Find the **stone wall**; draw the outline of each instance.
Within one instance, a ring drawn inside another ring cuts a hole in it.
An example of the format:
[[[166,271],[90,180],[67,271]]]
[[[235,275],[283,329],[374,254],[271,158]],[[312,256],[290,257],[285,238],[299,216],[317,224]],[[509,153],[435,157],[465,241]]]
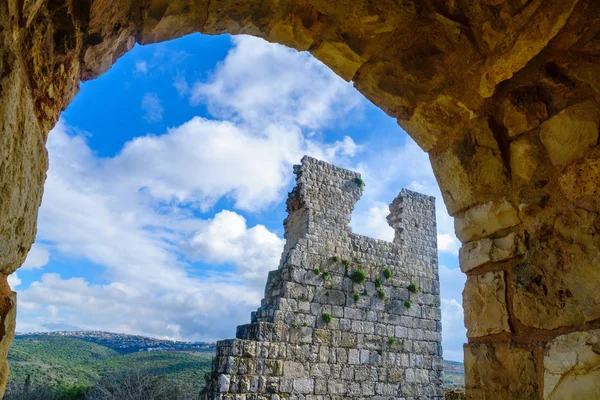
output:
[[[360,398],[443,399],[442,376],[441,321],[434,198],[403,189],[390,206],[390,223],[396,231],[394,243],[369,238],[351,233],[349,225],[351,212],[362,191],[360,175],[305,156],[300,165],[294,167],[298,182],[287,201],[288,218],[284,221],[286,242],[279,268],[270,272],[261,306],[252,316],[250,324],[237,327],[236,339],[217,342],[217,353],[204,395],[206,399],[276,399],[320,400],[340,398]],[[357,280],[356,271],[364,271],[364,281]]]

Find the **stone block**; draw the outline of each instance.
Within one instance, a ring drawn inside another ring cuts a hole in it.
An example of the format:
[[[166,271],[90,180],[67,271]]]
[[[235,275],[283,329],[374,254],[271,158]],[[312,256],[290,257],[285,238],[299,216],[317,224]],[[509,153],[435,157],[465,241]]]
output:
[[[298,362],[292,361],[284,361],[283,368],[283,373],[286,378],[299,378],[308,376],[308,371],[305,370],[304,364]]]
[[[510,332],[510,328],[508,322],[508,314],[506,302],[506,294],[505,275],[503,271],[498,272],[490,272],[482,275],[472,276],[468,278],[463,293],[463,304],[465,315],[465,322],[468,337],[479,337],[504,332]]]
[[[510,144],[510,162],[513,181],[517,177],[523,181],[528,182],[532,179],[538,167],[542,162],[540,152],[540,146],[529,138],[525,137],[512,141]]]
[[[600,329],[583,332],[576,332],[559,336],[546,345],[544,360],[544,400],[566,400],[575,399],[600,400]]]
[[[593,100],[588,100],[568,107],[557,114],[541,125],[540,132],[540,138],[546,149],[554,166],[563,167],[574,161],[584,156],[591,146],[595,146],[598,140],[598,136],[600,117],[598,104]]]
[[[418,105],[409,120],[399,120],[399,124],[407,131],[410,131],[412,137],[419,146],[425,151],[429,152],[437,143],[439,139],[445,135],[449,135],[453,133],[457,133],[471,122],[475,115],[473,111],[468,109],[465,105],[455,99],[444,95],[440,95],[434,101]]]
[[[548,222],[552,230],[543,236],[531,239],[526,261],[515,268],[511,284],[514,286],[513,309],[514,315],[525,325],[537,328],[550,330],[565,326],[580,326],[586,322],[594,321],[600,318],[600,293],[598,289],[600,280],[600,215],[579,209]]]
[[[463,243],[489,236],[500,230],[518,225],[521,222],[514,206],[505,199],[499,200],[477,205],[467,210],[463,214],[455,216],[455,232],[457,236]]]
[[[548,117],[548,113],[545,103],[541,102],[513,102],[507,98],[503,105],[503,112],[504,116],[503,121],[504,125],[507,129],[509,136],[515,136],[535,128]]]
[[[441,192],[449,213],[453,215],[457,212],[472,206],[479,202],[484,201],[506,189],[508,182],[507,172],[497,143],[486,119],[477,118],[472,120],[464,130],[454,137],[458,138],[445,150],[439,154],[430,152],[430,159],[434,173],[440,185]]]
[[[600,151],[596,151],[594,156],[582,160],[567,167],[563,172],[559,179],[560,186],[568,199],[572,201],[587,197],[597,202],[598,197],[600,197]]]
[[[225,393],[229,391],[230,387],[230,377],[229,375],[221,374],[223,375],[219,375],[218,382],[218,391],[222,393]]]
[[[293,382],[293,388],[294,392],[301,394],[309,394],[314,392],[314,379],[302,378],[298,379],[294,379]]]
[[[462,246],[459,253],[460,269],[465,273],[487,263],[503,261],[524,253],[523,237],[515,233],[511,233],[504,237],[494,239],[484,238],[477,241],[467,243]]]
[[[531,350],[507,343],[483,344],[464,344],[465,356],[465,383],[467,399],[472,400],[477,400],[538,399],[537,375],[534,357]]]

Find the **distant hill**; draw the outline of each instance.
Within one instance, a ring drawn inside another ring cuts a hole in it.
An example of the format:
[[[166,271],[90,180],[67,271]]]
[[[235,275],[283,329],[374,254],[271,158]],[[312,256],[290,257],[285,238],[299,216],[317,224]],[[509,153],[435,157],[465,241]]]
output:
[[[125,341],[104,339],[105,345],[93,342],[98,339],[96,334],[88,336],[79,334],[74,337],[63,334],[47,334],[17,335],[7,357],[10,364],[9,385],[22,385],[29,374],[35,382],[43,385],[54,384],[69,386],[83,385],[88,386],[101,376],[141,369],[153,373],[167,375],[189,394],[197,394],[204,383],[204,374],[210,371],[212,358],[214,354],[214,345],[194,351],[174,350],[172,341],[155,340],[149,348],[144,345],[145,341],[139,341],[133,337],[126,341],[124,335],[115,335],[114,338],[119,337]],[[158,348],[168,348],[169,350],[155,350]],[[128,345],[123,347],[124,342]]]
[[[16,338],[23,338],[37,336],[60,337],[65,337],[76,338],[101,345],[112,349],[123,354],[142,351],[214,351],[216,342],[188,342],[168,340],[136,335],[123,334],[100,331],[57,331],[55,332],[45,332],[25,334],[17,334]]]
[[[459,362],[444,360],[444,386],[447,388],[453,388],[464,387],[464,380],[465,376],[464,371],[464,364]]]
[[[204,383],[204,374],[210,371],[212,358],[215,351],[215,343],[201,343],[181,342],[138,336],[96,331],[80,331],[76,332],[61,332],[26,334],[18,334],[11,347],[8,356],[10,367],[9,385],[22,385],[28,374],[35,381],[41,384],[62,384],[68,386],[82,385],[88,386],[101,376],[141,369],[153,373],[166,375],[191,395],[197,394]],[[446,387],[464,387],[464,370],[462,362],[445,361],[445,376],[444,383]]]

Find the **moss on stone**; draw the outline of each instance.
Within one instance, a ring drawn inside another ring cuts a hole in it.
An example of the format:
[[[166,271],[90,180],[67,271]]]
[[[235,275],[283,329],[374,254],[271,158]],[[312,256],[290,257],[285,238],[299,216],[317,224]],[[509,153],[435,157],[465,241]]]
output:
[[[366,280],[366,276],[365,272],[360,269],[356,269],[353,273],[351,279],[352,279],[354,283],[360,284],[364,282]]]

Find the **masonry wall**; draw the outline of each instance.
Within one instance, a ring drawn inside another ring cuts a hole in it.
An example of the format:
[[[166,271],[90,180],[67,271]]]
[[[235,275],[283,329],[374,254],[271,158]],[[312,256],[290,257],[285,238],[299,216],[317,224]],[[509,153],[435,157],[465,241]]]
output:
[[[363,193],[358,174],[305,156],[294,170],[298,182],[287,201],[288,218],[284,221],[286,243],[279,268],[270,272],[261,306],[252,316],[250,324],[237,327],[236,339],[217,342],[217,352],[204,394],[205,399],[283,399],[320,400],[346,398],[443,399],[442,374],[441,324],[434,198],[403,189],[390,207],[389,223],[396,231],[394,244],[354,234],[348,225],[354,205]],[[364,271],[366,278],[361,284],[351,278],[356,270]],[[392,276],[385,278],[387,268]]]

